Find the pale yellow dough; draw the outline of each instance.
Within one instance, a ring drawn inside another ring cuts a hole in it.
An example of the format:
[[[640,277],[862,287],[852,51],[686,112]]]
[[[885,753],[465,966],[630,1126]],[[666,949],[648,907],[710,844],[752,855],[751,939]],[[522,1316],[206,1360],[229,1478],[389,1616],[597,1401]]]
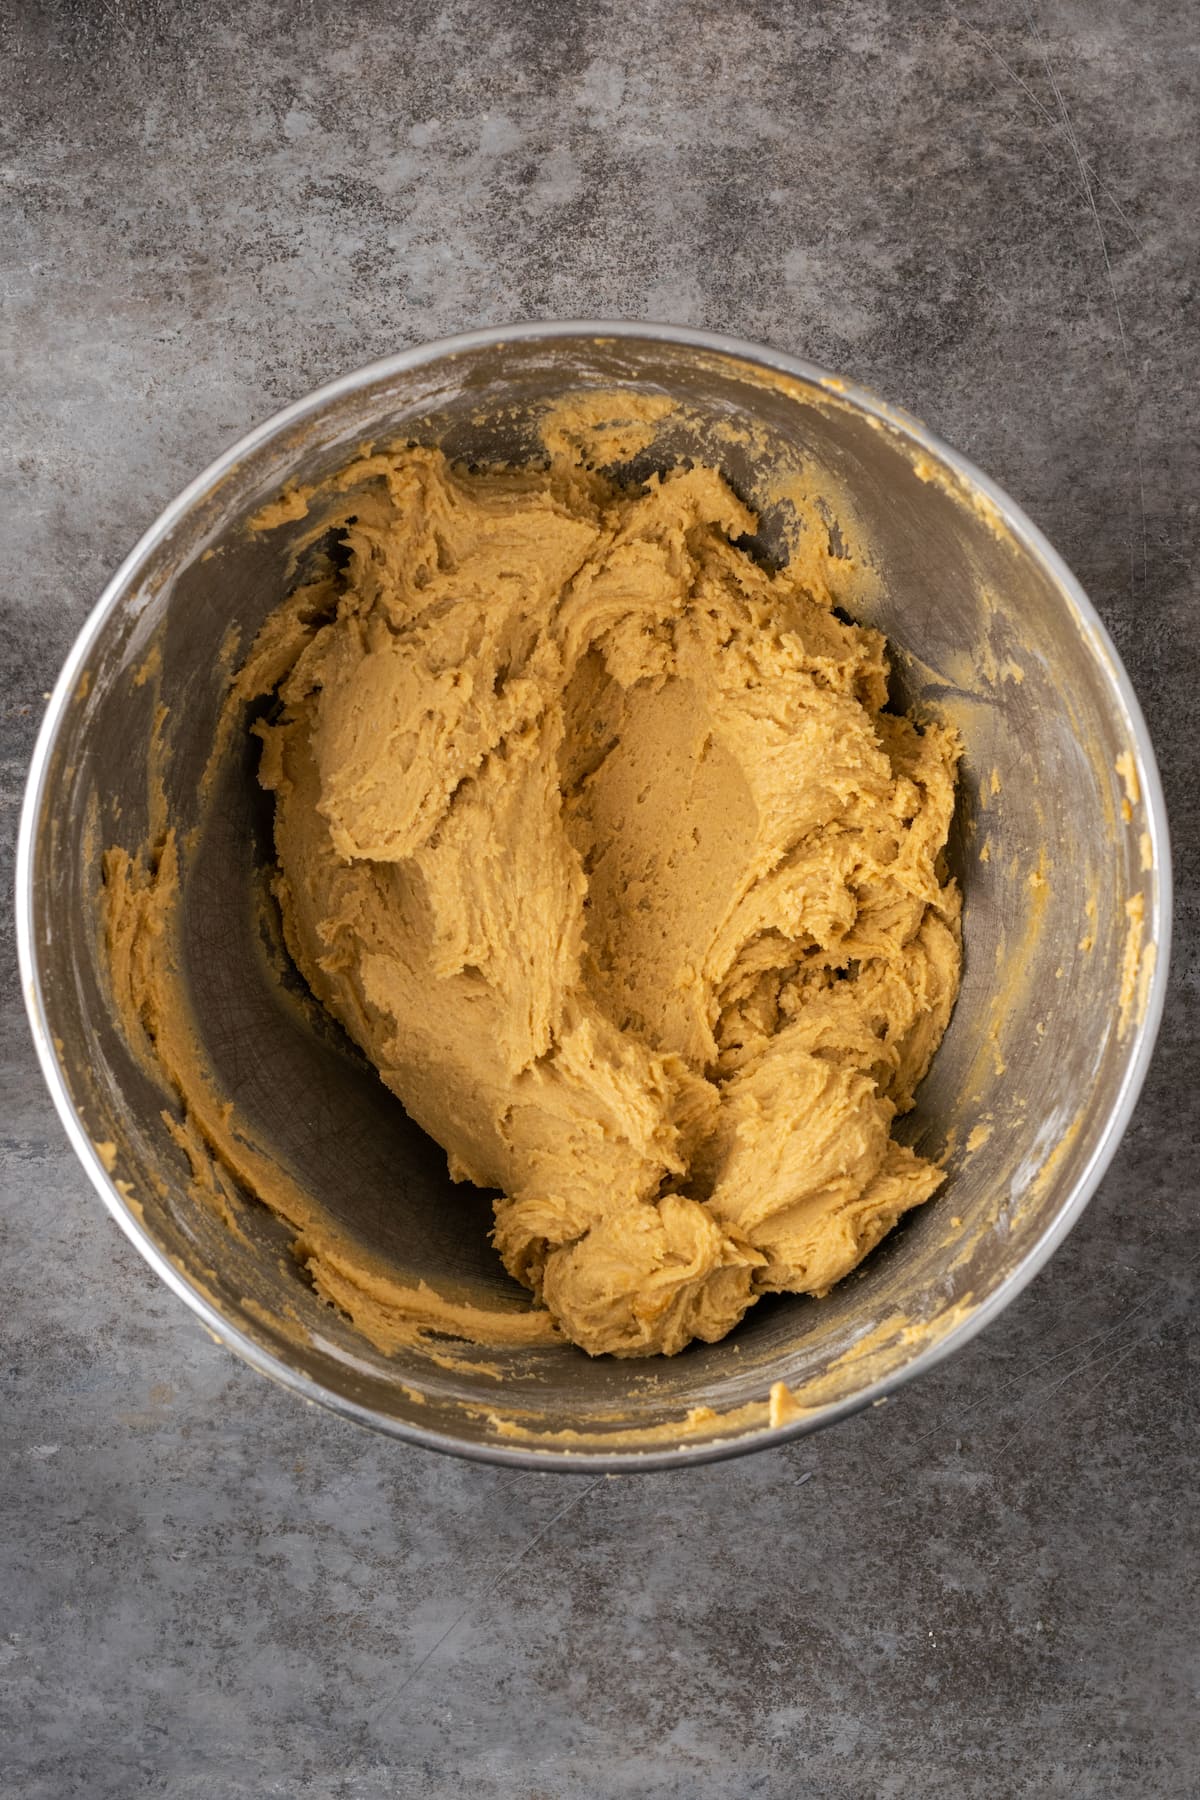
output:
[[[826,1292],[940,1182],[940,1170],[889,1137],[945,1031],[960,977],[959,896],[941,861],[955,797],[956,735],[886,712],[886,645],[878,633],[841,622],[808,564],[771,575],[737,544],[756,522],[715,471],[696,467],[623,491],[562,451],[547,470],[467,475],[429,449],[366,457],[342,478],[345,561],[302,587],[264,628],[242,678],[243,691],[277,691],[281,710],[264,726],[261,781],[276,794],[277,890],[289,949],[314,992],[362,1047],[414,1119],[446,1148],[453,1177],[497,1189],[494,1240],[505,1265],[587,1352],[637,1356],[721,1338],[764,1292]]]

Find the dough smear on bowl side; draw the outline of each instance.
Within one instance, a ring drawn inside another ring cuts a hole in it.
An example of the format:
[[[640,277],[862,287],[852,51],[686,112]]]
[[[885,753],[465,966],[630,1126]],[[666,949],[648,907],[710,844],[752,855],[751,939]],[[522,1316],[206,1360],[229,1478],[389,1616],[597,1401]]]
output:
[[[500,1190],[493,1239],[507,1269],[539,1298],[567,1337],[591,1353],[640,1356],[721,1338],[765,1292],[825,1293],[941,1182],[940,1169],[890,1137],[942,1038],[959,988],[960,896],[943,863],[960,746],[953,729],[888,713],[885,639],[838,616],[812,556],[772,573],[739,545],[757,521],[713,468],[692,466],[625,487],[594,471],[564,437],[546,468],[469,473],[428,448],[365,456],[339,478],[338,555],[271,615],[239,676],[240,693],[276,696],[262,736],[261,781],[275,796],[276,887],[288,948],[314,993],[362,1048],[416,1121],[446,1149],[453,1177]],[[307,500],[291,496],[278,516],[302,517]]]

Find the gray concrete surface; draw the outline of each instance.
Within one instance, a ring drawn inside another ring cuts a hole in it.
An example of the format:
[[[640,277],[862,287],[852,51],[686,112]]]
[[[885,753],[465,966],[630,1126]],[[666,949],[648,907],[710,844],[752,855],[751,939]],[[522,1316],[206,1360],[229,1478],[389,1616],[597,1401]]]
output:
[[[1197,700],[1197,23],[1188,0],[998,0],[998,4],[484,0],[386,5],[11,0],[1,73],[3,291],[2,780],[6,853],[44,692],[105,577],[157,511],[227,440],[317,382],[396,347],[479,323],[553,315],[661,316],[762,338],[858,376],[926,417],[1025,503],[1083,578],[1126,658],[1156,734],[1173,814],[1180,895],[1172,1000],[1147,1093],[1105,1186],[1047,1272],[985,1337],[888,1405],[790,1449],[686,1474],[598,1481],[489,1471],[378,1441],[279,1392],[218,1349],[127,1248],[72,1160],[33,1065],[5,919],[2,1042],[0,1793],[7,1797],[478,1796],[478,1800],[779,1796],[1191,1796],[1199,1792],[1197,1619]]]

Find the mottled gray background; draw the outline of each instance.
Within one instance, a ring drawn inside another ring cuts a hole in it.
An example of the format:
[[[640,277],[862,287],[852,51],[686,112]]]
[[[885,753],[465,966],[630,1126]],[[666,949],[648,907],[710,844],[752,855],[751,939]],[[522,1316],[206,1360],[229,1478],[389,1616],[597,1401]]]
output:
[[[233,436],[318,382],[398,347],[481,323],[554,316],[647,316],[724,329],[809,355],[911,407],[999,479],[1046,529],[1090,590],[1133,673],[1164,762],[1181,893],[1173,990],[1158,1057],[1137,1117],[1103,1189],[1053,1265],[984,1337],[883,1408],[789,1449],[682,1474],[599,1480],[493,1472],[377,1440],[278,1391],[217,1348],[128,1248],[72,1160],[33,1063],[7,931],[3,962],[0,1792],[6,1797],[478,1796],[478,1800],[779,1796],[1194,1796],[1200,1789],[1197,1737],[1197,701],[1197,16],[1191,0],[1008,0],[1002,4],[485,0],[438,3],[18,4],[2,36],[3,294],[2,786],[7,849],[44,692],[105,578],[158,509]]]

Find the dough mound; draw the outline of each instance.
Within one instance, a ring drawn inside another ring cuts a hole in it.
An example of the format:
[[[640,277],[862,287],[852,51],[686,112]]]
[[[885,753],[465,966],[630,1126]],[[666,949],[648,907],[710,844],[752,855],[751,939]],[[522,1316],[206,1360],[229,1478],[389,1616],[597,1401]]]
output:
[[[938,1169],[889,1137],[945,1032],[960,974],[959,897],[941,862],[953,806],[958,743],[952,731],[887,713],[885,640],[838,618],[822,581],[764,570],[738,543],[757,523],[715,471],[695,466],[625,489],[561,456],[546,470],[468,474],[429,449],[365,457],[338,478],[337,553],[264,626],[251,660],[260,688],[279,698],[263,737],[261,780],[276,796],[277,892],[290,951],[313,991],[369,1056],[412,1117],[447,1150],[452,1177],[499,1190],[493,1239],[506,1267],[586,1352],[639,1356],[721,1338],[764,1292],[825,1293],[941,1181]]]

